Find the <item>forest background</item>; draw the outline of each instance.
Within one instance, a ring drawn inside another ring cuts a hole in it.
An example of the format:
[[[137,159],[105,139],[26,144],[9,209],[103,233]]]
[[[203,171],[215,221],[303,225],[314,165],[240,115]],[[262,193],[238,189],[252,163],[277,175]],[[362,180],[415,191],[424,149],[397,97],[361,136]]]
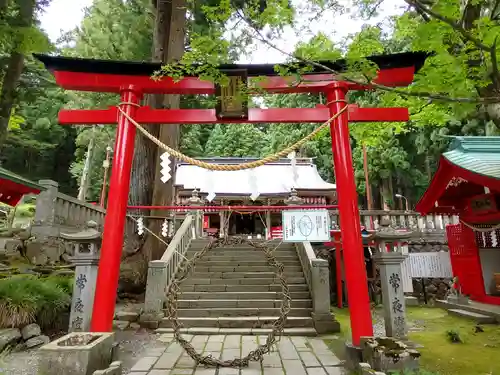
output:
[[[382,89],[350,95],[350,102],[365,106],[408,106],[412,120],[406,123],[351,124],[351,133],[356,177],[361,206],[366,207],[362,147],[367,149],[369,176],[376,207],[382,207],[384,202],[395,208],[404,208],[394,197],[397,193],[404,195],[413,205],[423,192],[436,168],[439,157],[449,143],[449,135],[497,135],[500,127],[500,114],[497,101],[500,80],[497,41],[499,34],[500,0],[390,0],[400,6],[396,16],[383,14],[384,0],[266,0],[94,0],[79,26],[61,36],[57,43],[51,42],[39,22],[51,0],[0,0],[0,164],[5,168],[34,180],[51,179],[58,181],[62,191],[72,195],[79,194],[89,201],[98,201],[103,181],[103,164],[107,148],[114,148],[114,126],[80,127],[57,125],[57,113],[62,108],[104,108],[118,103],[119,98],[113,95],[62,91],[56,86],[53,78],[31,54],[46,53],[101,59],[198,63],[210,67],[222,62],[234,62],[251,52],[257,42],[279,52],[285,30],[312,37],[301,40],[284,60],[334,60],[344,57],[358,69],[351,77],[360,77],[359,70],[369,79],[370,67],[359,68],[363,56],[412,51],[428,51],[433,53],[410,88],[401,90]],[[192,157],[230,156],[261,157],[280,150],[309,133],[315,124],[279,124],[195,125],[149,128],[162,140]],[[138,137],[131,188],[131,204],[161,204],[169,201],[168,190],[159,180],[158,154],[148,141]],[[314,158],[320,173],[326,180],[333,181],[331,141],[328,133],[323,133],[298,151],[299,156]],[[358,31],[343,38],[333,38],[331,32],[311,32],[310,26],[325,21],[325,15],[339,16],[347,12],[366,24]],[[319,94],[267,95],[253,101],[254,106],[281,107],[312,107],[325,101]],[[158,107],[205,108],[212,105],[209,97],[147,97],[149,104]],[[89,151],[91,155],[88,179],[82,188],[82,173]]]

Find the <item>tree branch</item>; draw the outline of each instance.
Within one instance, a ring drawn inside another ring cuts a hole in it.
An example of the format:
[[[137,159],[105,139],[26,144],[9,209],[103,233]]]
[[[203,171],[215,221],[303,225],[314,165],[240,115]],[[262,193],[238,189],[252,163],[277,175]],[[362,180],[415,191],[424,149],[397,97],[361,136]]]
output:
[[[498,18],[497,12],[498,12],[500,5],[500,0],[496,0],[492,10],[491,11],[490,19],[493,20],[497,20]]]
[[[496,52],[497,48],[498,35],[497,35],[492,46],[490,51],[492,66],[492,75],[491,77],[495,87],[495,89],[498,89],[499,87],[500,74],[499,72],[498,65],[497,56]]]
[[[468,103],[478,103],[483,104],[496,103],[500,103],[500,97],[470,98],[458,97],[460,98],[453,98],[445,94],[426,92],[411,92],[378,84],[373,82],[363,82],[347,77],[341,73],[330,68],[321,63],[300,57],[287,52],[272,43],[254,26],[252,21],[239,12],[237,12],[238,17],[241,17],[244,22],[255,32],[254,38],[267,45],[277,51],[287,56],[306,64],[317,67],[329,72],[347,82],[359,85],[369,86],[370,88],[382,91],[395,93],[407,97],[416,97],[425,98],[438,101]]]
[[[474,36],[461,25],[454,20],[450,18],[438,13],[434,11],[428,7],[420,3],[419,0],[403,0],[407,3],[415,8],[415,9],[420,10],[430,16],[448,25],[458,32],[467,40],[471,42],[475,45],[481,50],[489,52],[491,47],[487,46]]]

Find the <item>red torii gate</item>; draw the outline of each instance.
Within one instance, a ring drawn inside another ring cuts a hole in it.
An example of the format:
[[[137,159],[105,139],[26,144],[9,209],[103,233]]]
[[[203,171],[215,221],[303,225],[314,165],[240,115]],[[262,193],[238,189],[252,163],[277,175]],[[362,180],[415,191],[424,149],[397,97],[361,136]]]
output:
[[[144,94],[216,94],[216,87],[213,83],[187,76],[177,82],[168,76],[158,81],[151,79],[151,75],[160,69],[160,64],[94,60],[36,55],[53,73],[58,85],[65,89],[72,90],[115,93],[120,94],[123,111],[137,122],[148,124],[199,124],[255,122],[262,123],[322,123],[343,109],[348,90],[367,90],[371,87],[338,80],[326,69],[316,68],[305,76],[308,80],[295,85],[289,85],[294,81],[277,75],[274,64],[254,65],[229,64],[218,67],[225,72],[244,71],[247,78],[266,76],[266,81],[257,81],[257,86],[269,93],[325,93],[328,104],[311,108],[294,108],[248,109],[248,116],[240,119],[221,120],[217,118],[215,109],[154,109],[139,104]],[[338,195],[353,344],[359,345],[360,336],[371,336],[373,332],[366,275],[363,255],[357,195],[353,169],[348,122],[368,122],[407,121],[409,117],[407,108],[361,108],[350,104],[346,110],[330,124],[334,165]],[[93,311],[91,330],[95,332],[111,332],[119,274],[136,128],[115,106],[105,110],[60,110],[59,122],[64,125],[117,124],[115,151],[112,166],[107,214],[105,219],[102,248]],[[423,65],[428,54],[417,52],[376,56],[367,58],[379,67],[376,83],[393,87],[404,87],[412,83],[415,74]],[[345,61],[320,63],[335,71],[345,71],[347,65]]]

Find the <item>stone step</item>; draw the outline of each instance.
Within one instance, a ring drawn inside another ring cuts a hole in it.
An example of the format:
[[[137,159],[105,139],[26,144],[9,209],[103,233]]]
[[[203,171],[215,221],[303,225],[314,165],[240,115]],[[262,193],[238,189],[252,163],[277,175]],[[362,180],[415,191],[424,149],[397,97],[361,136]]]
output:
[[[265,255],[266,253],[261,249],[239,249],[219,248],[211,249],[206,252],[206,254],[244,254]],[[273,249],[273,254],[283,254],[295,255],[297,254],[295,249]],[[187,253],[192,254],[196,253],[203,250],[191,247],[187,251]]]
[[[210,285],[212,284],[204,285],[187,285],[183,282],[181,285],[181,291],[184,292],[281,292],[282,288],[280,284],[264,285],[238,285],[240,284],[232,285]],[[290,292],[309,292],[308,284],[292,284],[288,286]]]
[[[180,332],[185,334],[200,335],[267,335],[272,332],[272,329],[266,328],[217,328],[194,327],[190,328],[181,328]],[[313,337],[318,335],[314,328],[285,328],[282,334],[285,336],[304,336]],[[155,331],[157,333],[173,333],[173,328],[160,328]]]
[[[250,245],[246,244],[237,245],[219,246],[210,250],[221,249],[244,249],[242,250],[248,249],[253,250],[262,251],[262,249],[254,247]],[[283,249],[286,250],[295,250],[295,245],[292,243],[288,244],[282,243],[281,244],[277,243],[271,243],[271,242],[264,245],[274,249],[279,250]],[[201,243],[191,242],[191,248],[199,249],[203,249],[208,243]],[[257,245],[263,245],[263,243],[261,243]]]
[[[205,308],[178,308],[178,317],[227,317],[250,316],[280,316],[280,307],[266,308],[251,307],[243,308],[224,308],[218,307],[209,309]],[[294,308],[292,307],[290,311],[289,316],[311,317],[312,308]]]
[[[251,292],[245,291],[243,292],[182,292],[180,298],[188,300],[205,299],[209,299],[213,300],[218,299],[241,299],[245,300],[258,299],[282,300],[282,292]],[[309,299],[311,294],[307,291],[305,292],[290,292],[290,296],[292,300],[299,299]]]
[[[278,319],[278,316],[273,317],[259,316],[246,316],[244,317],[183,317],[179,318],[179,322],[186,328],[197,327],[226,328],[272,328],[273,323]],[[314,327],[313,321],[311,317],[288,317],[285,323],[285,328],[304,327]],[[168,318],[163,318],[159,326],[161,328],[171,328],[171,324]]]
[[[495,324],[497,323],[495,317],[482,314],[464,310],[460,309],[450,309],[449,308],[448,313],[452,315],[457,316],[471,320],[474,320],[476,323],[481,324]]]
[[[183,299],[178,299],[178,308],[204,308],[208,309],[213,308],[249,308],[253,307],[258,308],[278,308],[282,305],[282,301],[278,299],[274,300],[254,299],[247,300],[225,299],[227,300],[219,299],[210,300],[206,299],[189,300]],[[312,299],[297,299],[291,301],[291,306],[294,308],[308,308],[312,307]]]
[[[218,261],[206,260],[209,258],[205,258],[200,259],[195,267],[235,267],[239,266],[256,267],[270,267],[267,260],[263,259],[253,260],[243,260],[239,259],[235,261],[228,261],[224,260]],[[297,259],[280,261],[286,267],[301,267],[301,264],[298,258]]]
[[[199,265],[196,265],[194,271],[206,273],[207,272],[220,272],[224,273],[233,272],[237,273],[242,272],[274,272],[274,267],[267,265],[251,266],[253,265],[232,265],[224,266],[212,265],[208,265],[204,262],[200,261]],[[302,268],[299,263],[299,265],[284,265],[285,272],[302,272]]]
[[[199,272],[196,269],[191,276],[192,278],[209,279],[235,279],[258,278],[267,278],[271,279],[276,276],[276,272],[267,272],[263,271],[259,272]],[[300,278],[304,277],[303,272],[291,272],[285,269],[284,275],[288,278]]]
[[[235,255],[222,256],[216,255],[206,255],[197,261],[197,264],[201,265],[201,264],[217,262],[228,262],[240,264],[244,264],[248,262],[253,262],[257,261],[262,262],[267,262],[267,261],[264,255],[243,255],[239,256]],[[299,262],[299,258],[296,256],[285,256],[278,255],[276,258],[278,262],[283,262],[284,264],[288,264],[288,262]],[[193,257],[187,254],[186,258],[190,259]]]
[[[191,277],[182,282],[186,285],[207,285],[211,284],[216,285],[269,285],[278,283],[280,279],[274,278],[254,278],[232,279],[230,278],[226,279],[222,279],[198,278]],[[287,284],[305,284],[306,282],[304,277],[286,277]]]

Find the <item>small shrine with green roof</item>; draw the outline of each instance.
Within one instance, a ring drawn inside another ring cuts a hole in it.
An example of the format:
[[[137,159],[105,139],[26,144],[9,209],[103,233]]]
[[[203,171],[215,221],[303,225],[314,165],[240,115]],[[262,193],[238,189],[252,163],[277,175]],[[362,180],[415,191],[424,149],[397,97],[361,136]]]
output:
[[[457,225],[447,225],[447,235],[453,272],[458,279],[461,293],[478,302],[500,305],[500,137],[466,136],[468,137],[454,137],[449,150],[441,155],[438,168],[428,188],[416,206],[416,210],[422,214],[441,213],[459,215],[460,221]]]

